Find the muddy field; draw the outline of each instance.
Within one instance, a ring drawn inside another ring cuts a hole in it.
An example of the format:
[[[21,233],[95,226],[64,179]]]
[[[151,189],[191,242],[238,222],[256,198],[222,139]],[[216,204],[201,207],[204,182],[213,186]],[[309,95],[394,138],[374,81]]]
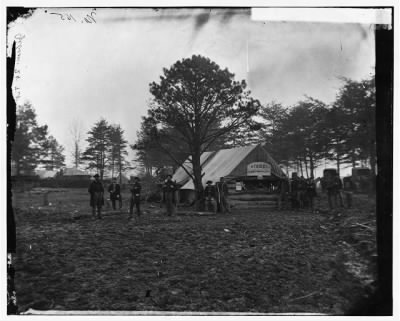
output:
[[[336,314],[345,314],[353,304],[374,290],[376,256],[374,199],[358,195],[354,201],[354,209],[327,212],[324,197],[318,200],[319,213],[254,209],[248,210],[233,210],[232,215],[198,215],[186,211],[172,217],[164,216],[158,204],[146,204],[141,222],[128,221],[126,202],[123,211],[106,210],[102,220],[93,220],[90,216],[87,190],[67,190],[55,190],[48,195],[49,205],[43,207],[43,194],[39,192],[14,194],[17,227],[16,282],[19,310],[23,312],[30,308],[41,310],[98,310],[260,312],[302,312]]]

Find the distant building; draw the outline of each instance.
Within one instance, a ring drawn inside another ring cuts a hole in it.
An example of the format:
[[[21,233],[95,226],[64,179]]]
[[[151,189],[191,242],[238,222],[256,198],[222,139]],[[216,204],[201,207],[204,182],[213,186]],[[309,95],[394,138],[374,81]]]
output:
[[[53,170],[37,169],[36,171],[35,169],[35,174],[39,176],[40,179],[53,178],[58,174],[58,171]]]
[[[87,172],[76,168],[66,168],[60,171],[60,176],[79,176],[86,177],[91,175]]]

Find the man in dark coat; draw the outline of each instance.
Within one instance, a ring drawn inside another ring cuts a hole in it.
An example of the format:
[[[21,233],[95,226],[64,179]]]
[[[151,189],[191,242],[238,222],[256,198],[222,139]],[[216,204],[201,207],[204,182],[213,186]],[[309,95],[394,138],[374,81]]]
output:
[[[220,206],[221,212],[225,214],[226,212],[231,213],[229,201],[229,190],[224,178],[225,177],[221,177],[219,182],[216,185],[218,200]]]
[[[204,190],[205,199],[206,203],[206,209],[215,213],[217,212],[217,206],[216,197],[217,199],[215,187],[212,185],[212,181],[207,181],[207,184]],[[209,209],[212,208],[211,210]]]
[[[307,200],[306,197],[307,183],[306,179],[302,176],[299,178],[298,187],[298,194],[297,192],[299,206],[302,210],[305,206],[305,204]]]
[[[300,180],[296,173],[292,173],[292,178],[290,184],[291,197],[291,201],[292,209],[294,209],[298,210],[300,205],[299,200],[299,190]]]
[[[138,219],[141,215],[140,206],[141,190],[141,186],[139,177],[135,177],[134,182],[131,188],[130,187],[131,197],[130,202],[129,219],[131,219],[133,214],[133,207],[136,206],[136,212]]]
[[[110,199],[112,203],[112,207],[114,211],[116,209],[116,205],[115,204],[117,199],[119,202],[119,209],[123,208],[122,207],[122,201],[120,185],[117,182],[116,178],[113,178],[112,180],[112,184],[108,187],[108,191],[110,194]]]
[[[344,207],[343,201],[342,194],[343,185],[338,172],[335,176],[334,179],[334,186],[335,198],[335,202],[337,202],[336,199],[339,198],[339,202],[341,207]]]
[[[90,194],[90,205],[92,208],[92,214],[95,219],[96,216],[96,207],[98,213],[97,218],[101,220],[101,209],[104,204],[104,189],[103,185],[100,180],[98,174],[94,174],[94,181],[92,181],[89,187],[88,191]]]
[[[175,192],[177,188],[176,184],[172,181],[172,176],[168,175],[166,180],[163,185],[163,201],[166,207],[166,213],[169,217],[170,216],[174,213],[175,203],[176,203],[175,196]]]
[[[317,195],[316,190],[316,186],[314,180],[311,178],[310,177],[307,181],[306,186],[306,194],[307,204],[310,208],[313,213],[314,211],[314,199]]]
[[[328,204],[330,209],[332,209],[337,206],[337,198],[335,184],[335,180],[334,176],[330,175],[327,175],[327,176],[323,178],[324,182],[324,188],[326,191],[328,199]]]
[[[286,177],[279,179],[278,188],[278,194],[279,192],[278,199],[278,210],[287,209],[288,196],[289,192],[289,183],[287,178]]]

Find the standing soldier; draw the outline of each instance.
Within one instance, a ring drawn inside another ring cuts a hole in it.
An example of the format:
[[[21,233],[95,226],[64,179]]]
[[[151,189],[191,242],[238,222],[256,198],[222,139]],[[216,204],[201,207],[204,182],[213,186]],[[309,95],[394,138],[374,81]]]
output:
[[[131,219],[133,214],[133,207],[136,206],[136,213],[139,220],[140,214],[141,216],[140,207],[140,206],[141,186],[139,177],[134,177],[134,182],[131,188],[130,189],[131,194],[130,205],[129,215],[128,219]]]
[[[97,218],[100,219],[102,218],[101,213],[101,209],[104,204],[104,189],[103,185],[100,180],[98,174],[94,174],[94,181],[92,181],[89,187],[88,191],[90,194],[90,205],[92,208],[92,212],[93,218],[96,218],[96,207],[98,212]]]
[[[278,194],[279,192],[278,199],[278,209],[280,210],[285,209],[287,208],[287,204],[289,189],[289,185],[288,181],[286,177],[279,179],[278,188]]]
[[[112,180],[112,184],[109,186],[108,191],[110,194],[110,199],[112,203],[112,207],[114,211],[116,208],[116,207],[115,203],[117,199],[119,202],[119,209],[123,208],[122,207],[122,202],[120,186],[117,182],[116,178],[113,178]]]
[[[354,186],[353,181],[351,177],[345,177],[343,180],[344,185],[344,189],[343,187],[346,202],[347,208],[351,208],[352,206],[352,202]]]
[[[211,211],[215,213],[217,212],[216,191],[214,186],[212,186],[212,181],[207,181],[207,184],[204,190],[204,192],[206,203],[206,210]],[[212,210],[210,210],[210,207],[212,207]]]
[[[325,191],[326,189],[328,199],[328,203],[329,207],[332,211],[333,207],[336,207],[337,205],[337,198],[335,186],[334,178],[332,175],[328,175],[323,178],[324,186]],[[334,201],[334,205],[333,203]]]
[[[296,209],[296,211],[299,207],[299,177],[298,179],[297,173],[292,173],[292,178],[290,186],[291,196],[291,201],[292,209]]]
[[[169,216],[173,215],[174,211],[175,203],[175,197],[176,185],[172,180],[172,176],[168,175],[166,180],[163,185],[163,202],[165,203],[166,209],[166,214]]]
[[[306,186],[306,197],[308,206],[311,208],[312,213],[314,213],[314,199],[316,196],[316,186],[314,180],[311,178],[310,177],[307,181]]]
[[[335,176],[334,178],[335,196],[335,202],[337,202],[336,199],[339,198],[340,206],[343,207],[344,207],[343,201],[342,194],[343,185],[338,172]]]
[[[306,180],[302,175],[299,180],[298,187],[298,200],[299,206],[302,210],[305,206],[306,200],[306,196],[307,182]]]
[[[221,209],[221,212],[225,214],[226,212],[231,213],[229,201],[228,197],[229,193],[228,187],[223,176],[220,178],[220,182],[216,184],[218,199],[219,204]]]

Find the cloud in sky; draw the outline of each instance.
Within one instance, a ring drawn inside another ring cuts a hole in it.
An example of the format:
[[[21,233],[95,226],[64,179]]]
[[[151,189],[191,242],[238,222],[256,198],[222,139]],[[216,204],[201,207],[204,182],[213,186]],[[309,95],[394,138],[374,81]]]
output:
[[[353,24],[325,24],[251,21],[249,9],[97,9],[95,14],[96,24],[79,23],[83,16],[91,13],[90,9],[48,9],[38,9],[29,19],[19,20],[9,29],[8,42],[12,41],[17,33],[23,34],[21,56],[17,67],[22,71],[22,78],[18,83],[22,96],[18,103],[29,100],[36,109],[39,122],[48,124],[50,132],[68,149],[73,145],[68,133],[73,121],[79,118],[86,131],[102,116],[112,123],[120,123],[130,144],[134,142],[142,117],[147,113],[147,102],[150,98],[149,83],[158,80],[163,68],[168,68],[176,61],[194,54],[204,55],[235,73],[237,79],[246,79],[254,96],[264,103],[274,100],[290,105],[303,98],[304,93],[328,103],[333,100],[340,85],[338,75],[360,80],[373,73],[374,61],[374,38],[373,27]],[[51,12],[71,13],[78,22],[62,20]]]

